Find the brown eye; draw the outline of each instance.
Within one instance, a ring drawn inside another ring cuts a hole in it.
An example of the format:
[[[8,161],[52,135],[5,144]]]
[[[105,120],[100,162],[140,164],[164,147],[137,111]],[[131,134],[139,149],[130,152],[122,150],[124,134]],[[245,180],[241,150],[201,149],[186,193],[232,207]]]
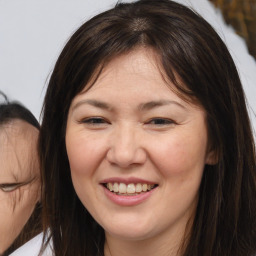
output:
[[[95,125],[103,124],[107,123],[105,119],[98,117],[94,118],[88,118],[81,121],[81,123],[83,123]]]
[[[102,117],[87,117],[89,118],[85,118],[78,122],[79,123],[85,126],[86,128],[95,130],[104,129],[109,125],[111,124],[108,120]]]
[[[157,125],[161,126],[162,125],[167,125],[174,124],[176,123],[172,120],[163,118],[154,118],[152,119],[147,123],[153,125]]]

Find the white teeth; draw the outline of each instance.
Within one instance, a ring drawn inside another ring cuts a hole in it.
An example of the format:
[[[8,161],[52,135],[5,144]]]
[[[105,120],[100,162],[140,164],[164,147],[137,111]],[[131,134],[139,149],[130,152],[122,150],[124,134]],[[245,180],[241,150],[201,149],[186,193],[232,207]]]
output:
[[[113,188],[114,193],[115,192],[119,192],[119,190],[118,183],[114,183]]]
[[[131,193],[129,194],[135,193],[136,189],[135,191],[135,185],[133,184],[128,184],[127,189],[127,193]]]
[[[138,193],[142,192],[142,186],[139,182],[137,185],[136,183],[136,192]]]
[[[113,187],[112,183],[108,183],[107,186],[107,188],[111,191],[113,191]]]
[[[127,187],[124,183],[120,183],[119,186],[119,191],[117,192],[122,193],[127,193]]]
[[[143,184],[142,186],[142,190],[145,192],[146,192],[148,188],[147,184]]]
[[[119,183],[115,182],[116,183],[107,183],[106,186],[111,192],[115,192],[115,193],[131,195],[138,193],[145,192],[149,191],[155,187],[156,186],[152,184],[148,184],[136,183],[138,184],[131,183],[127,185],[123,183]]]

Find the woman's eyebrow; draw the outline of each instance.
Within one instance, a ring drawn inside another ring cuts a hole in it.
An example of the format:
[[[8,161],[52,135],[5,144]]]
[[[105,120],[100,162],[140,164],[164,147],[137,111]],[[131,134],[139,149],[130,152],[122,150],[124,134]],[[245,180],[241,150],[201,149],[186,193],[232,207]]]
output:
[[[172,100],[160,100],[158,101],[151,101],[144,103],[142,103],[138,105],[138,109],[141,111],[149,110],[154,108],[168,105],[172,105],[172,104],[176,105],[181,108],[185,109],[187,108],[180,103],[176,101]],[[102,101],[90,99],[86,99],[88,100],[82,100],[78,102],[72,107],[72,111],[73,111],[80,106],[84,104],[93,106],[99,108],[107,110],[110,110],[114,108],[109,104],[107,103]]]
[[[138,109],[143,111],[148,110],[150,110],[154,108],[168,105],[172,105],[173,104],[184,109],[185,109],[187,108],[178,102],[173,100],[160,100],[158,101],[152,101],[140,104],[138,107]]]
[[[110,105],[104,102],[96,100],[88,99],[86,100],[82,100],[78,102],[72,107],[72,111],[73,111],[80,106],[84,104],[93,106],[99,108],[108,110],[111,109]]]

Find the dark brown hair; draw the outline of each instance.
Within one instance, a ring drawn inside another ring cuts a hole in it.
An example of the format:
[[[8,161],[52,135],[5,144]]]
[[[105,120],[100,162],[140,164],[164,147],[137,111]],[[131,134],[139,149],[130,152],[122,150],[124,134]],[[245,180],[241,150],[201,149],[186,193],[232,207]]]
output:
[[[0,129],[5,124],[13,121],[18,119],[24,121],[29,124],[30,124],[39,130],[40,128],[40,124],[32,113],[24,106],[20,103],[15,101],[9,101],[6,95],[1,91],[0,94],[5,100],[0,104]],[[35,206],[35,208],[27,223],[25,225],[21,232],[12,244],[3,254],[3,256],[7,256],[22,245],[31,239],[42,231],[42,214],[41,203],[38,202]]]
[[[65,144],[65,134],[68,111],[72,100],[100,71],[114,57],[128,52],[138,47],[150,47],[156,52],[168,79],[174,83],[180,95],[196,100],[205,110],[211,149],[216,151],[218,162],[215,166],[206,166],[200,187],[199,200],[192,229],[181,250],[183,256],[241,256],[256,254],[256,177],[255,146],[246,107],[244,92],[236,68],[227,48],[215,31],[203,18],[188,8],[172,1],[164,0],[141,0],[131,3],[120,3],[114,8],[94,17],[80,27],[69,40],[58,59],[50,79],[44,102],[42,126],[40,138],[40,155],[43,174],[43,196],[45,231],[49,227],[56,256],[86,255],[88,256],[103,255],[104,231],[93,219],[79,200],[73,188]]]
[[[4,124],[14,120],[17,119],[24,121],[29,124],[30,124],[39,130],[40,129],[40,125],[38,121],[32,113],[24,106],[20,103],[16,101],[12,101],[10,102],[7,97],[4,93],[0,91],[0,95],[2,96],[4,100],[0,105],[0,127]]]

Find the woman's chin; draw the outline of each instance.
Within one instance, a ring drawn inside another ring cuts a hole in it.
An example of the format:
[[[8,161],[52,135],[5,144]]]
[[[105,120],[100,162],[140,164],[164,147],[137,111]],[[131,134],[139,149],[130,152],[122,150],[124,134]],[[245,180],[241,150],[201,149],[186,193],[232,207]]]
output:
[[[106,237],[110,236],[111,237],[122,240],[137,241],[143,240],[149,238],[153,235],[154,231],[150,230],[148,226],[144,227],[139,226],[130,226],[123,224],[125,225],[121,225],[114,227],[108,227],[104,228],[105,230]]]

